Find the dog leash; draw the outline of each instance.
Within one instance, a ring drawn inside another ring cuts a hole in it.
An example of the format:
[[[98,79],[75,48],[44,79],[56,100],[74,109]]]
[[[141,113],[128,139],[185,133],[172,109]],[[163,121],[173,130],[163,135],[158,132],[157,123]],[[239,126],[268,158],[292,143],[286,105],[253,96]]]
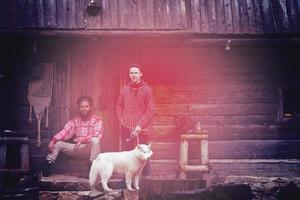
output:
[[[132,136],[126,139],[126,142],[130,142],[132,140],[136,138],[137,144],[141,144],[139,142],[139,138],[137,134],[136,136],[133,136],[132,138]]]
[[[139,143],[139,139],[138,134],[134,136],[131,136],[134,134],[131,134],[129,138],[126,139],[126,142],[130,142],[132,140],[136,138],[137,144],[141,144]],[[126,126],[122,121],[121,124],[123,127],[128,129],[132,131],[131,132],[135,129],[134,128]],[[148,129],[141,129],[141,132],[146,130]]]

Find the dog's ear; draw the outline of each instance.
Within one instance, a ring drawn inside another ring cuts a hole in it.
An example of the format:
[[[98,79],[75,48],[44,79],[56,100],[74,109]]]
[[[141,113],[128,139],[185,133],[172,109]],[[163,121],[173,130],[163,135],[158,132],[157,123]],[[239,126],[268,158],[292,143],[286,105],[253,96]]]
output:
[[[137,147],[139,150],[142,150],[142,148],[140,144],[138,144]]]
[[[146,146],[149,146],[147,147],[151,149],[152,143],[150,143]]]

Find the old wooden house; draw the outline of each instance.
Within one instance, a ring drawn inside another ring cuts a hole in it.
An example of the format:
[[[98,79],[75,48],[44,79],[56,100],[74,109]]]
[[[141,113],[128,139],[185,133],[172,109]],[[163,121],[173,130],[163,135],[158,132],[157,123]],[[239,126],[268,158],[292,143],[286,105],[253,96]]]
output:
[[[153,89],[157,110],[152,123],[152,140],[154,155],[152,161],[152,176],[162,178],[176,178],[178,174],[179,144],[181,134],[193,132],[195,124],[200,124],[201,129],[208,132],[209,144],[209,173],[212,183],[222,183],[230,176],[287,177],[299,177],[300,173],[300,70],[299,66],[300,38],[300,0],[95,0],[98,7],[88,12],[89,0],[9,0],[0,2],[0,129],[3,135],[24,135],[29,137],[29,157],[31,169],[37,169],[47,152],[47,146],[50,138],[62,128],[68,119],[76,114],[76,100],[78,96],[85,94],[92,96],[95,102],[94,112],[104,118],[105,130],[101,148],[103,152],[119,150],[119,125],[116,115],[116,103],[121,86],[127,81],[128,75],[127,68],[132,63],[140,63],[144,70],[144,79]],[[80,162],[63,158],[54,170],[58,173],[85,173],[88,169]],[[29,102],[28,97],[35,94],[30,88],[30,83],[42,78],[45,80],[39,90],[42,101]],[[199,153],[199,143],[193,142],[189,150],[189,163],[198,163]],[[38,121],[40,121],[41,145],[37,147]],[[40,102],[44,102],[42,113],[36,114]],[[198,173],[191,173],[190,177],[198,177]]]

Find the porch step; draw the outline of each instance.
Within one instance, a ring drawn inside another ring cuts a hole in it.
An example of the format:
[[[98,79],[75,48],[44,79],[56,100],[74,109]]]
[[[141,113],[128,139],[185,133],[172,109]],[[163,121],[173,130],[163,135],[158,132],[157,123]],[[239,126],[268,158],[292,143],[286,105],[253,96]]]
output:
[[[42,179],[40,183],[40,190],[43,191],[86,191],[90,190],[89,182],[87,178],[83,178],[75,176],[65,175],[56,174],[48,177],[42,177]],[[120,186],[122,182],[122,179],[111,179],[108,184],[110,188],[117,189],[121,189]],[[99,184],[99,188],[96,188],[101,191],[102,191],[101,184]]]
[[[139,199],[139,195],[138,191],[120,190],[114,190],[114,191],[106,193],[100,193],[95,197],[93,197],[93,198],[89,196],[90,192],[91,191],[41,191],[40,194],[40,200],[50,200],[48,199],[55,200],[105,200],[137,200]]]
[[[154,178],[142,178],[140,184],[140,199],[147,200],[155,200],[164,199],[165,195],[169,193],[176,192],[184,192],[189,191],[198,190],[206,188],[207,185],[205,180],[199,179],[176,179]]]

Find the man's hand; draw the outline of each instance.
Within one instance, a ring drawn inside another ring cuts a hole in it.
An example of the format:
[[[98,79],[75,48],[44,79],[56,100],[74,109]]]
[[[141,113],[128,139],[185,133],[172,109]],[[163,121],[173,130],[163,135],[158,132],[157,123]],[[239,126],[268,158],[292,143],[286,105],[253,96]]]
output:
[[[123,127],[124,125],[124,120],[122,116],[120,119],[120,122]]]
[[[139,135],[139,134],[142,130],[142,129],[139,125],[137,126],[133,129],[131,133],[131,137],[135,137]]]
[[[51,140],[48,146],[49,151],[52,152],[54,147],[55,141]]]
[[[75,140],[76,142],[76,143],[74,147],[74,149],[78,149],[83,142],[83,139],[79,139]]]

